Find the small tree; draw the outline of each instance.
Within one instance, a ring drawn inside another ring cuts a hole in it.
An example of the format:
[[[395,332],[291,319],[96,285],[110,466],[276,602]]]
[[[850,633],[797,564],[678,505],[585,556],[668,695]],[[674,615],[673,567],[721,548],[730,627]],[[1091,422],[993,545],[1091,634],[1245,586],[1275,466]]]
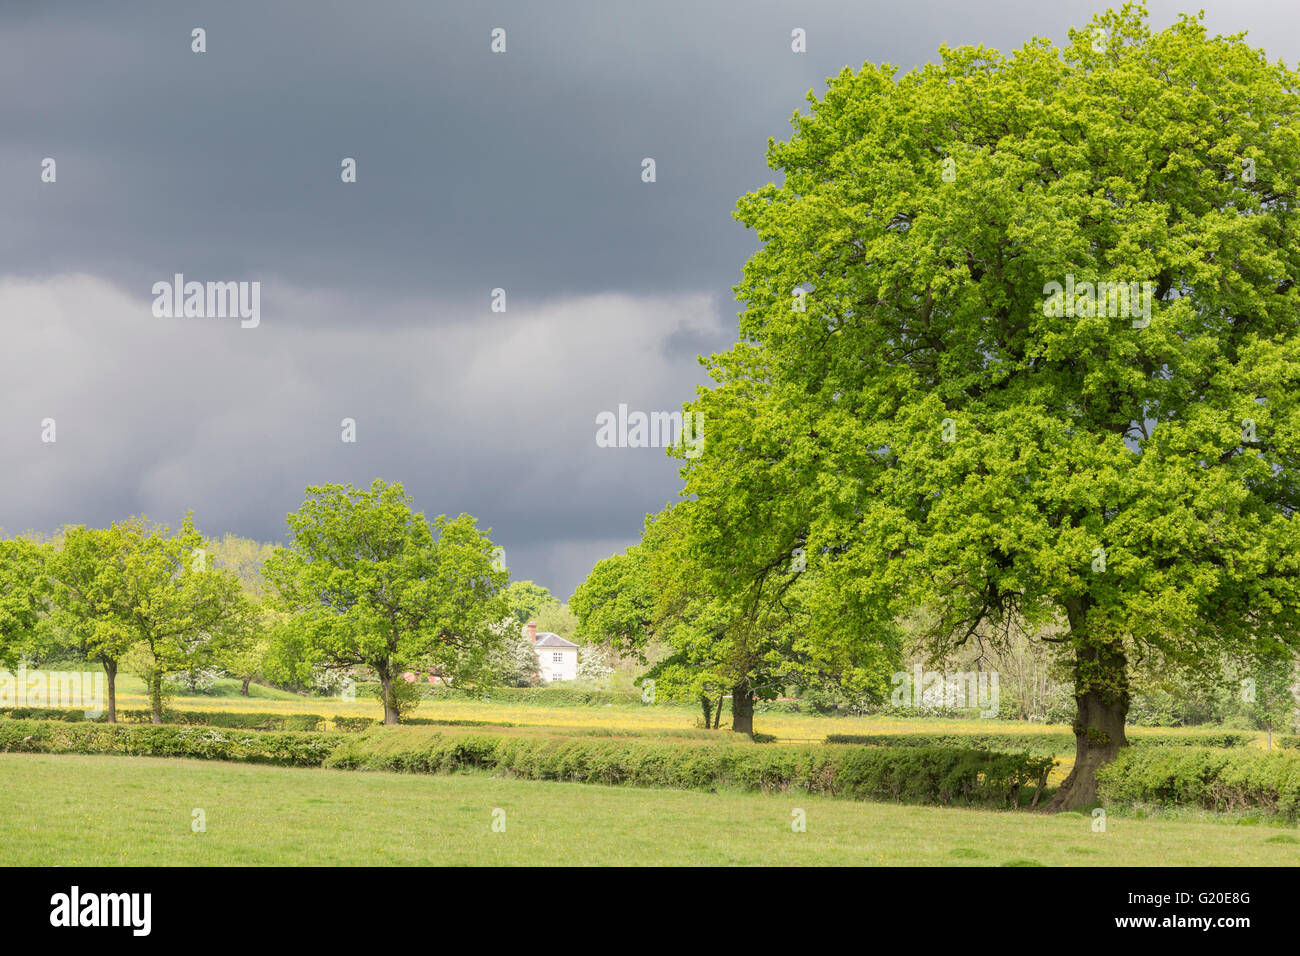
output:
[[[52,588],[51,628],[67,645],[87,659],[100,661],[104,669],[108,693],[107,721],[116,722],[116,678],[123,659],[139,636],[127,597],[122,556],[125,548],[125,536],[122,528],[93,529],[82,526],[64,528],[61,542],[51,556],[48,567]]]
[[[655,693],[670,699],[698,699],[707,722],[720,711],[724,690],[731,694],[731,729],[752,735],[755,700],[776,698],[786,686],[807,686],[833,672],[846,689],[882,693],[897,650],[897,631],[889,621],[871,628],[878,641],[860,640],[861,630],[819,634],[806,600],[809,591],[800,565],[788,553],[760,560],[766,542],[736,542],[730,552],[730,565],[709,565],[693,538],[704,525],[695,502],[681,502],[648,521],[641,543],[597,564],[572,598],[580,641],[601,643],[642,656],[652,641],[660,640],[672,648],[672,655],[647,676],[655,680]]]
[[[252,610],[235,575],[214,567],[208,556],[205,540],[195,527],[192,514],[188,514],[174,535],[166,525],[155,525],[142,518],[133,518],[114,526],[116,548],[108,557],[115,569],[115,588],[106,596],[115,620],[127,622],[142,648],[143,669],[149,689],[153,723],[162,723],[163,684],[165,675],[209,667],[224,652],[247,638]]]
[[[294,537],[291,546],[276,550],[264,568],[276,608],[295,615],[291,634],[306,659],[339,668],[363,665],[373,669],[380,681],[386,724],[397,724],[400,714],[393,687],[403,670],[436,666],[468,683],[483,676],[490,651],[497,641],[490,626],[504,615],[499,595],[508,573],[495,568],[495,548],[469,515],[436,518],[431,526],[422,513],[414,512],[402,485],[375,480],[367,491],[348,485],[309,486],[303,507],[286,518]]]

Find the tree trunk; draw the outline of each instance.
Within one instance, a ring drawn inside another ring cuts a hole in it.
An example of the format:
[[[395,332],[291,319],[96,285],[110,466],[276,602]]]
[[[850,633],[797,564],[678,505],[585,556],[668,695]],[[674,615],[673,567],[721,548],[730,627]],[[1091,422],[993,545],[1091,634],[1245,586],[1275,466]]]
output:
[[[249,686],[252,680],[251,676],[243,679],[241,690],[241,695],[245,697],[249,697]]]
[[[150,699],[151,705],[151,722],[156,725],[162,724],[162,673],[160,669],[154,669],[149,676]]]
[[[700,700],[704,717],[704,725],[705,729],[711,728],[712,714],[711,702],[707,694],[700,694]]]
[[[1076,604],[1068,613],[1072,634],[1076,635],[1074,673],[1077,712],[1073,727],[1076,737],[1076,756],[1073,768],[1047,807],[1048,811],[1073,810],[1097,803],[1097,770],[1117,756],[1126,745],[1125,722],[1130,702],[1127,677],[1127,663],[1121,642],[1099,636],[1089,638],[1086,633],[1086,607]]]
[[[749,735],[753,735],[753,699],[752,690],[748,680],[743,680],[733,686],[732,697],[732,731]]]
[[[715,708],[713,729],[718,729],[720,726],[720,722],[723,710],[724,695],[721,692]]]
[[[105,669],[108,695],[107,721],[111,723],[117,723],[116,708],[115,683],[117,668],[117,662],[106,657],[100,657]]]
[[[384,725],[395,725],[399,723],[399,715],[393,699],[393,679],[387,668],[376,668],[380,680],[385,711]]]

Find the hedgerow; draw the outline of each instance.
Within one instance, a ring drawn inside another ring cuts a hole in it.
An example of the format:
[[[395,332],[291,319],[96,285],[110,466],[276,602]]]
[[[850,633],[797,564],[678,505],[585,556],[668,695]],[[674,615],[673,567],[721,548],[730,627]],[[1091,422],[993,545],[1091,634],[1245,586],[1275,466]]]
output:
[[[0,752],[112,754],[230,760],[297,766],[320,766],[342,738],[335,734],[282,731],[268,732],[192,726],[112,724],[87,721],[75,722],[0,718]]]
[[[1192,807],[1221,812],[1255,810],[1291,819],[1300,817],[1300,753],[1277,751],[1149,747],[1126,749],[1118,758],[1098,771],[1099,795],[1106,804]]]
[[[927,733],[903,734],[830,734],[825,739],[826,744],[847,744],[877,747],[924,748],[936,747],[973,749],[984,751],[1026,751],[1039,754],[1053,754],[1075,749],[1075,735],[1068,733],[1036,733],[1032,734],[996,733],[971,734],[951,733],[947,734]]]
[[[561,683],[531,687],[496,687],[480,690],[468,690],[442,686],[428,686],[422,688],[422,697],[432,700],[490,700],[510,704],[533,704],[563,707],[587,707],[600,706],[623,707],[643,707],[647,706],[638,693],[631,693],[565,686]]]
[[[214,711],[183,711],[164,709],[162,713],[163,723],[196,726],[210,726],[236,729],[313,731],[324,729],[326,717],[312,714]],[[71,722],[107,722],[107,715],[89,718],[80,710],[44,708],[2,708],[0,714],[16,719],[32,719]],[[119,723],[128,724],[152,723],[152,711],[147,709],[119,709],[115,712]]]
[[[400,724],[410,726],[433,726],[514,727],[518,724],[505,721],[450,718],[431,718],[403,717]],[[377,718],[337,716],[330,719],[334,729],[344,731],[358,731],[381,725],[382,721]]]
[[[794,791],[919,803],[1018,806],[1021,792],[1031,784],[1039,794],[1054,761],[1049,757],[949,748],[907,748],[893,751],[881,748],[831,749],[816,747],[717,747],[583,739],[482,736],[409,736],[402,740],[369,731],[340,745],[324,763],[327,767],[425,773],[489,769],[528,779],[692,789],[724,787],[765,791]]]
[[[1074,733],[1010,733],[940,734],[928,733],[906,734],[828,735],[824,741],[829,744],[850,744],[883,747],[954,747],[993,751],[1023,751],[1042,754],[1054,754],[1074,751],[1076,744]],[[1230,748],[1247,746],[1253,739],[1254,734],[1226,731],[1189,734],[1153,734],[1127,737],[1130,745],[1144,747],[1157,746]]]

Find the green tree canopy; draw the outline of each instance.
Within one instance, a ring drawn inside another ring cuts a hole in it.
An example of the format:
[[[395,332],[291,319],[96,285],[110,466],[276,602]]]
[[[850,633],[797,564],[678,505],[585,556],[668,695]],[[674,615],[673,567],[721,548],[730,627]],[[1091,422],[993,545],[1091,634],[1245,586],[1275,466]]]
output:
[[[37,637],[37,630],[48,599],[45,568],[49,557],[50,548],[24,538],[0,539],[0,667],[14,667],[19,660],[30,655]]]
[[[690,551],[715,594],[761,596],[799,548],[806,558],[807,633],[813,642],[881,638],[879,623],[918,607],[940,609],[926,639],[937,654],[959,646],[980,626],[1009,619],[1064,625],[1060,646],[1073,662],[1078,759],[1054,806],[1072,808],[1095,799],[1095,769],[1123,746],[1129,662],[1139,655],[1191,664],[1222,647],[1300,640],[1300,542],[1293,517],[1300,445],[1296,190],[1300,169],[1300,110],[1296,74],[1236,37],[1210,37],[1197,16],[1152,33],[1142,8],[1130,5],[1072,33],[1066,49],[1036,38],[1010,56],[982,47],[942,48],[939,60],[901,76],[889,64],[842,71],[767,158],[785,177],[740,199],[736,215],[761,241],[736,290],[744,306],[736,348],[706,362],[716,382],[688,407],[704,415],[704,454],[684,459]],[[1140,283],[1126,315],[1118,295],[1079,292],[1101,282]],[[1064,311],[1057,286],[1077,291]]]
[[[61,540],[48,565],[53,597],[49,625],[67,646],[90,660],[98,660],[104,668],[108,693],[107,719],[116,722],[116,677],[120,663],[138,637],[125,605],[124,594],[126,585],[122,578],[122,562],[118,559],[125,547],[122,528],[101,529],[70,526],[63,529]]]
[[[175,533],[142,517],[132,517],[107,529],[65,528],[61,547],[50,563],[54,589],[54,624],[88,657],[104,663],[109,691],[109,720],[115,719],[115,678],[119,664],[133,651],[149,687],[153,722],[162,722],[163,678],[168,674],[203,666],[247,638],[251,609],[234,574],[212,567],[204,540],[189,514]]]
[[[461,684],[482,676],[489,653],[500,639],[491,629],[506,613],[499,594],[509,575],[494,566],[494,546],[470,515],[438,516],[431,524],[417,511],[401,485],[376,480],[367,491],[344,485],[309,486],[302,509],[287,516],[293,543],[274,552],[264,569],[277,608],[294,614],[294,626],[280,629],[281,639],[298,641],[297,654],[302,661],[320,661],[334,668],[365,666],[372,668],[380,680],[387,724],[399,721],[393,683],[407,667],[435,666]]]

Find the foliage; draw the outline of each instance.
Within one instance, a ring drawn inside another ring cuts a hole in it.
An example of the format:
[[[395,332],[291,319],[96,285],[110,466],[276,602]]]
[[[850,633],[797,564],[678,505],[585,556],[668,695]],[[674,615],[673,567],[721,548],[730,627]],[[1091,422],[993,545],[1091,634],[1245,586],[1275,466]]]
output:
[[[723,696],[729,694],[732,701],[732,729],[751,733],[754,699],[774,699],[791,685],[803,687],[834,686],[877,698],[885,687],[882,666],[893,652],[856,654],[867,646],[856,642],[818,643],[808,631],[809,620],[799,579],[781,562],[764,572],[755,588],[725,586],[700,560],[692,540],[694,503],[685,501],[648,520],[642,541],[624,553],[599,562],[571,599],[581,640],[645,658],[646,649],[659,640],[672,650],[643,676],[654,683],[655,699],[700,701],[707,722],[721,711]],[[748,578],[738,570],[727,579]]]
[[[1098,773],[1101,795],[1106,804],[1197,807],[1213,811],[1257,810],[1291,819],[1300,818],[1300,752],[1145,747],[1129,749]]]
[[[108,593],[106,603],[113,624],[125,623],[136,640],[133,648],[141,664],[135,670],[149,682],[155,720],[161,721],[164,678],[169,674],[192,672],[211,666],[225,651],[247,640],[253,611],[233,573],[213,567],[206,554],[207,543],[195,528],[192,515],[188,515],[174,535],[167,526],[153,524],[140,516],[113,525],[115,549],[107,558],[114,568],[114,590]]]
[[[544,684],[526,687],[495,687],[483,690],[465,690],[452,687],[428,687],[424,692],[429,699],[444,700],[470,699],[483,700],[493,700],[513,704],[534,704],[542,706],[566,708],[575,707],[630,707],[641,708],[645,706],[639,695],[625,694],[588,687],[577,686],[577,682],[566,682],[560,686]]]
[[[1191,666],[1220,650],[1268,639],[1300,643],[1300,526],[1292,521],[1300,440],[1300,237],[1292,195],[1300,176],[1300,76],[1234,37],[1210,37],[1197,16],[1152,33],[1139,6],[1100,15],[1062,50],[1035,38],[1010,57],[986,48],[942,48],[940,60],[898,77],[890,64],[843,71],[794,123],[792,139],[769,144],[768,161],[783,177],[740,199],[736,215],[761,243],[739,283],[741,342],[707,362],[716,384],[687,406],[707,423],[704,454],[683,456],[688,567],[715,593],[758,609],[774,593],[795,595],[811,650],[829,655],[841,641],[886,648],[885,623],[922,606],[937,611],[925,641],[937,656],[963,646],[982,627],[993,641],[1011,624],[1059,627],[1081,711],[1078,733],[1089,749],[1062,790],[1062,807],[1088,798],[1093,770],[1121,745],[1131,659],[1145,655]],[[1150,309],[1133,316],[1082,298],[1071,316],[1054,310],[1049,283],[1150,282]],[[788,557],[801,549],[808,566],[794,583]]]
[[[216,567],[234,574],[249,599],[259,603],[265,596],[265,578],[261,570],[274,552],[274,546],[227,533],[221,539],[209,539],[206,543],[207,552]]]
[[[502,599],[509,613],[520,626],[536,619],[543,610],[559,603],[548,589],[529,580],[523,580],[512,582],[501,591]]]
[[[221,668],[213,666],[199,666],[194,668],[180,671],[166,675],[164,679],[177,688],[185,690],[192,694],[204,694],[213,690],[217,682],[224,674]]]
[[[140,725],[85,722],[31,721],[4,719],[0,721],[0,752],[45,753],[121,754],[136,756],[181,757],[243,761],[299,766],[319,766],[338,744],[340,737],[324,733],[271,732],[168,725]]]
[[[610,664],[608,651],[600,645],[581,645],[578,651],[578,658],[576,680],[596,682],[602,680],[614,672],[614,667]]]
[[[540,681],[540,666],[535,646],[525,633],[514,615],[502,619],[491,627],[498,642],[489,655],[489,668],[494,683],[514,687],[535,687]]]
[[[280,634],[289,644],[281,656],[338,668],[367,665],[380,677],[386,722],[396,723],[400,710],[394,689],[403,670],[434,667],[461,683],[483,678],[488,655],[496,640],[490,625],[500,620],[502,609],[498,595],[508,575],[495,567],[495,550],[486,533],[479,531],[472,516],[438,517],[431,523],[414,510],[402,486],[376,480],[367,491],[344,485],[309,486],[303,508],[287,516],[294,542],[272,554],[264,569],[276,608],[294,615],[293,626]]]
[[[191,726],[209,726],[239,729],[312,731],[324,729],[326,717],[303,713],[281,714],[253,712],[195,711],[164,709],[162,724],[177,724]],[[15,719],[57,720],[71,722],[94,721],[105,722],[108,715],[92,719],[84,716],[84,711],[28,707],[24,708],[4,708],[0,713]],[[117,716],[121,723],[146,723],[152,720],[152,710],[119,709]]]
[[[857,798],[950,804],[1017,806],[1020,791],[1029,785],[1043,786],[1052,758],[954,749],[924,748],[893,751],[871,748],[834,750],[773,745],[728,747],[705,744],[659,745],[631,742],[476,735],[391,737],[376,729],[347,740],[324,762],[327,767],[444,774],[477,767],[534,779],[691,789],[726,787],[784,792],[796,790]]]
[[[65,528],[61,546],[49,562],[54,595],[51,623],[81,654],[103,662],[111,691],[119,664],[131,657],[131,668],[148,680],[156,719],[161,717],[165,676],[211,667],[219,656],[246,640],[252,610],[232,573],[214,568],[206,558],[206,543],[195,527],[190,514],[175,533],[142,517],[130,518],[107,529]]]
[[[38,637],[37,628],[48,597],[48,588],[45,574],[50,548],[22,538],[0,539],[0,667],[14,667],[19,660],[31,657]]]
[[[387,702],[395,711],[399,720],[408,719],[418,707],[423,697],[423,693],[419,683],[412,681],[407,681],[400,677],[394,681],[389,691]],[[385,702],[384,688],[380,685],[371,687],[372,692],[376,699]]]
[[[1002,751],[1021,751],[1042,754],[1072,754],[1076,745],[1075,735],[1064,733],[969,733],[955,732],[946,734],[928,733],[906,734],[831,734],[826,737],[826,744],[847,744],[894,747],[962,747],[981,750]],[[1232,748],[1248,746],[1254,738],[1252,734],[1227,732],[1138,736],[1130,739],[1130,746],[1171,746]]]

